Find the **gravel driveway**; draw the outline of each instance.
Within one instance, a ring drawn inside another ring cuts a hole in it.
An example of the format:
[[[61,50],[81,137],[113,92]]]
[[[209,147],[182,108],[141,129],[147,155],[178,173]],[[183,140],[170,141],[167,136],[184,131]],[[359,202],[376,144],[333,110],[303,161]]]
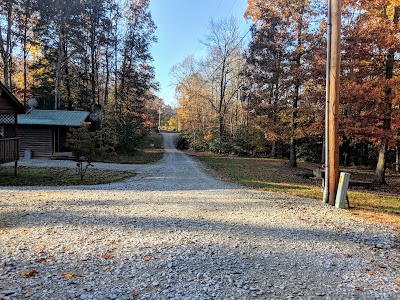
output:
[[[148,165],[126,165],[96,164],[97,168],[115,168],[139,172],[138,176],[123,182],[97,186],[0,188],[0,299],[293,299],[399,299],[400,261],[399,250],[395,244],[396,235],[394,230],[359,219],[348,212],[321,205],[319,201],[251,190],[223,182],[206,174],[201,166],[187,155],[176,150],[173,145],[173,134],[164,134],[165,156],[159,163]],[[50,161],[32,161],[28,164],[49,166]],[[59,166],[75,163],[58,161],[53,163]]]

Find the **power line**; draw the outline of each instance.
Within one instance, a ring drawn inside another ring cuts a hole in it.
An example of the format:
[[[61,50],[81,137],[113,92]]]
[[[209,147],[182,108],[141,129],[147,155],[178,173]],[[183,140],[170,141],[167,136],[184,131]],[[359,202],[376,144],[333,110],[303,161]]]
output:
[[[229,15],[237,2],[237,0],[235,0],[233,4],[227,14],[226,17]]]

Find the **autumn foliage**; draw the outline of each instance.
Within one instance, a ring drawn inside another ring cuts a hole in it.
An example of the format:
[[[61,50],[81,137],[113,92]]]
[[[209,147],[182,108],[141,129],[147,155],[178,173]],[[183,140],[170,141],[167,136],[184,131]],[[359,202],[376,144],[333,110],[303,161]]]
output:
[[[323,1],[309,0],[290,1],[286,0],[249,0],[245,17],[253,21],[249,46],[240,48],[242,63],[238,65],[238,72],[229,72],[229,82],[241,82],[230,102],[225,106],[224,125],[225,143],[217,143],[218,137],[219,115],[214,102],[207,101],[211,95],[216,102],[221,88],[216,80],[207,80],[207,59],[185,68],[187,76],[181,77],[178,86],[180,121],[193,148],[200,150],[210,150],[228,153],[290,157],[291,165],[295,166],[296,158],[321,161],[323,151],[325,97],[326,53],[327,3]],[[400,124],[400,68],[398,60],[400,47],[399,23],[400,1],[378,0],[347,0],[342,2],[342,56],[340,102],[340,157],[342,165],[359,164],[375,167],[376,183],[385,183],[385,171],[387,167],[398,167],[398,156]],[[222,75],[224,70],[217,67],[211,71]]]

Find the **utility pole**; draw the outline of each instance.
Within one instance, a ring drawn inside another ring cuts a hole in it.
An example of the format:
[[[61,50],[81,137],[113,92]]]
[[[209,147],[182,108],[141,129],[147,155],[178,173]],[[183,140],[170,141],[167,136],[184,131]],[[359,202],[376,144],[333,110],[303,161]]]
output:
[[[329,119],[330,97],[330,81],[331,59],[331,47],[332,43],[331,39],[332,31],[332,1],[328,0],[328,7],[327,30],[327,51],[326,74],[326,92],[325,115],[325,131],[324,152],[324,156],[325,164],[324,162],[325,170],[324,187],[323,196],[323,203],[329,203]]]
[[[330,0],[332,4],[332,24],[331,47],[331,51],[329,93],[329,146],[329,205],[335,205],[335,200],[338,186],[339,176],[339,99],[340,77],[340,63],[341,59],[340,55],[341,51],[341,0]]]
[[[161,126],[161,105],[158,110],[158,130],[160,130]]]

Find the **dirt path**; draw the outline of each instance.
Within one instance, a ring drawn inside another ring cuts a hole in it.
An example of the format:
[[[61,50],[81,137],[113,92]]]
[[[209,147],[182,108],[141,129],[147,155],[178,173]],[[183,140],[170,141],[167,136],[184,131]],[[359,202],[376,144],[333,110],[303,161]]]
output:
[[[100,186],[70,187],[0,188],[0,299],[270,299],[398,299],[400,256],[394,242],[396,236],[393,230],[358,219],[346,212],[323,206],[317,201],[244,189],[218,180],[204,173],[196,161],[173,148],[173,134],[164,134],[165,157],[154,165],[117,165],[119,169],[133,170],[140,175],[123,182]],[[96,168],[116,168],[111,164],[96,164]],[[20,275],[28,269],[35,270],[31,276]],[[67,165],[71,162],[56,162]]]

